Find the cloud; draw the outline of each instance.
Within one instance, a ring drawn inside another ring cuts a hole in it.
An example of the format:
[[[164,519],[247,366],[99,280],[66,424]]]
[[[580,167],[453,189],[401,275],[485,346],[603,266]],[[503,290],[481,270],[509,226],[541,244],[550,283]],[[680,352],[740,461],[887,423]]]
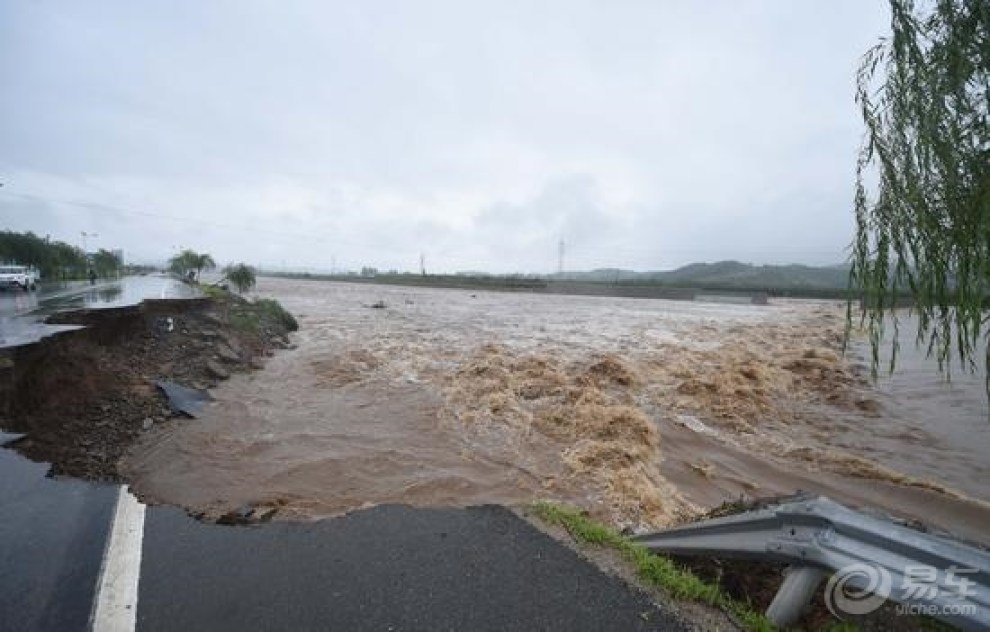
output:
[[[880,8],[854,0],[831,3],[680,3],[500,2],[354,3],[174,2],[165,7],[105,0],[82,4],[14,0],[0,6],[0,137],[5,145],[0,161],[0,208],[5,226],[77,239],[81,230],[100,232],[101,245],[121,247],[138,259],[163,259],[179,244],[209,250],[221,259],[297,267],[345,266],[416,269],[422,252],[435,269],[554,270],[559,239],[566,243],[567,266],[669,267],[704,258],[827,263],[840,260],[851,235],[851,174],[860,128],[851,95],[857,57],[886,29]]]

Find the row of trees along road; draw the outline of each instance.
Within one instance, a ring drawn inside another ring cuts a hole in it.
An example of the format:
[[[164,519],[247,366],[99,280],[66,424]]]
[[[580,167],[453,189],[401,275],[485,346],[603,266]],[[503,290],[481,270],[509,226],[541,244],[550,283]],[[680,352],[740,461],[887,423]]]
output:
[[[102,249],[92,255],[92,260],[79,248],[64,242],[40,237],[31,232],[23,233],[6,230],[0,232],[0,263],[5,263],[31,266],[37,269],[44,280],[62,280],[86,278],[91,268],[98,276],[115,276],[122,265],[122,261],[115,253]]]

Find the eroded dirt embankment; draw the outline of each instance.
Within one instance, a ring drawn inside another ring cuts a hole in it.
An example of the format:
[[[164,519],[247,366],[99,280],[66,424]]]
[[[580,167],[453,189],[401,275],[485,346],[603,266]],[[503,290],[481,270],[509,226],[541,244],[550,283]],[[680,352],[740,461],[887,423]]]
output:
[[[0,363],[0,429],[28,434],[13,447],[30,458],[51,463],[53,474],[65,474],[93,480],[119,480],[118,459],[142,432],[169,422],[173,415],[154,383],[166,379],[192,388],[207,389],[233,373],[259,366],[276,347],[288,346],[287,334],[293,324],[269,303],[252,303],[231,294],[211,298],[180,300],[148,300],[136,306],[68,312],[49,317],[48,323],[83,325],[82,329],[60,333],[29,345],[6,350],[4,362]]]

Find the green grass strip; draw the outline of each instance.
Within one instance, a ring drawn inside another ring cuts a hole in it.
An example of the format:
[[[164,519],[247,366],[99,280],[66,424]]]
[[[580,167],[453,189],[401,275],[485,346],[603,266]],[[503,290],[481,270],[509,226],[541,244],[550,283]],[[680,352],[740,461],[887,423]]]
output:
[[[688,571],[679,567],[669,558],[654,554],[641,545],[630,540],[607,527],[591,520],[578,511],[555,504],[541,501],[531,505],[532,512],[547,523],[563,527],[577,540],[590,544],[610,548],[617,551],[636,568],[639,578],[649,584],[662,589],[676,599],[695,601],[717,607],[731,614],[749,630],[762,632],[776,630],[763,614],[755,611],[747,604],[738,601],[725,594],[717,585],[709,584]]]
[[[206,296],[212,298],[221,298],[227,295],[227,291],[215,285],[201,284],[197,284],[198,289]]]

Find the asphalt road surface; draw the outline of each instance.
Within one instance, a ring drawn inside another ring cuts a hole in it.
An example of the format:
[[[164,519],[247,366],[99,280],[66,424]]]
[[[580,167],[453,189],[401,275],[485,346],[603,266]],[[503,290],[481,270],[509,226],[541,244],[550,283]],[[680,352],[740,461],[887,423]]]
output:
[[[642,593],[598,569],[506,509],[494,506],[459,509],[419,509],[388,505],[321,522],[228,526],[200,523],[174,508],[142,506],[121,488],[45,478],[47,468],[3,448],[0,457],[0,629],[13,631],[132,630],[146,631],[311,630],[681,630],[681,624]]]
[[[94,285],[84,282],[73,282],[55,285],[44,285],[35,292],[27,292],[20,290],[5,290],[0,293],[0,348],[30,344],[45,336],[75,327],[46,325],[42,322],[45,317],[56,312],[85,308],[103,308],[133,305],[150,298],[184,298],[197,296],[196,290],[169,277],[153,275],[129,277],[112,281],[101,281]]]
[[[89,307],[117,307],[135,304],[147,298],[178,298],[195,296],[197,292],[188,286],[170,277],[159,275],[125,277],[118,280],[101,280],[94,284],[83,281],[77,281],[59,284],[42,284],[38,291],[6,290],[0,292],[0,316],[17,316],[36,312],[49,313],[62,310]]]
[[[99,575],[104,554],[107,528],[117,499],[117,489],[112,486],[96,486],[73,480],[59,481],[46,478],[47,465],[32,462],[6,449],[0,449],[0,589],[0,630],[83,630],[87,628],[96,588],[94,578]]]

